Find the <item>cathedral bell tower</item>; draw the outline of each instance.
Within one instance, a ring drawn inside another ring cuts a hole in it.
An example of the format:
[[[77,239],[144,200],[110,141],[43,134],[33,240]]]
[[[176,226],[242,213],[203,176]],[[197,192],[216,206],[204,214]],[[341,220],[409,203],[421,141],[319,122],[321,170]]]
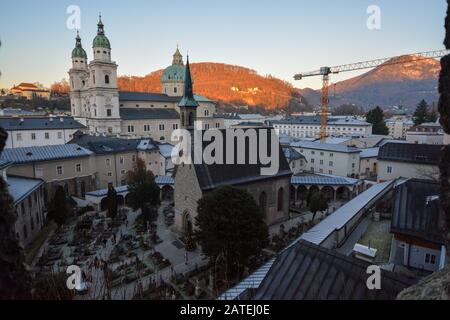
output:
[[[84,117],[82,110],[82,91],[86,89],[88,85],[89,75],[88,67],[87,62],[87,56],[86,52],[82,47],[81,38],[77,30],[76,42],[75,47],[72,52],[71,59],[72,57],[72,67],[69,71],[70,92],[71,112],[74,117]]]
[[[117,81],[117,64],[111,60],[111,47],[109,39],[105,36],[104,26],[100,15],[99,17],[97,35],[93,41],[93,50],[94,58],[89,65],[90,76],[89,81],[90,86],[89,91],[89,98],[86,103],[89,121],[88,126],[90,132],[111,135],[121,134],[121,123],[119,109],[119,95]]]

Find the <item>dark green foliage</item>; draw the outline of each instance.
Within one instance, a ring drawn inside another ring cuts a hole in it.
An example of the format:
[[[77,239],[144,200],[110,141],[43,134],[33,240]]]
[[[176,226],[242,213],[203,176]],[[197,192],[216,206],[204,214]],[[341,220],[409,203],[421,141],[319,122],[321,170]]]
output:
[[[429,112],[428,107],[429,109],[427,102],[424,100],[422,100],[417,106],[415,111],[413,115],[414,123],[415,125],[419,125],[428,121],[429,117]]]
[[[378,106],[377,107],[369,111],[366,115],[366,121],[372,124],[373,125],[372,132],[374,134],[384,135],[388,135],[389,131],[385,123],[383,110]]]
[[[194,235],[201,245],[204,254],[213,260],[217,257],[221,256],[225,259],[228,272],[242,270],[247,265],[249,257],[258,254],[268,243],[268,229],[264,221],[263,216],[258,206],[253,198],[248,192],[229,186],[225,186],[206,194],[198,203],[198,215],[196,218],[196,225],[198,229]]]
[[[318,212],[323,212],[327,210],[328,208],[328,201],[324,194],[319,191],[315,191],[317,192],[312,193],[309,201],[309,209],[313,214],[313,222],[317,213]]]
[[[117,216],[118,208],[118,204],[117,193],[115,189],[112,185],[113,184],[109,184],[108,188],[107,199],[107,214],[109,218],[115,219]]]
[[[128,177],[129,203],[133,208],[135,210],[140,209],[144,210],[144,205],[149,204],[155,206],[159,204],[159,198],[160,190],[155,181],[155,177],[151,171],[147,171],[145,165],[144,161],[138,158],[135,166],[133,170],[128,173]]]
[[[66,195],[63,187],[59,185],[56,189],[53,199],[50,205],[49,216],[52,219],[60,226],[66,224],[70,212],[70,208],[67,202]]]
[[[25,259],[23,250],[19,244],[15,234],[15,224],[17,217],[15,209],[13,204],[13,200],[8,191],[8,186],[1,175],[0,176],[0,266],[0,300],[27,299],[31,299],[31,278],[25,266]],[[7,133],[0,127],[0,154],[3,151],[7,137]]]

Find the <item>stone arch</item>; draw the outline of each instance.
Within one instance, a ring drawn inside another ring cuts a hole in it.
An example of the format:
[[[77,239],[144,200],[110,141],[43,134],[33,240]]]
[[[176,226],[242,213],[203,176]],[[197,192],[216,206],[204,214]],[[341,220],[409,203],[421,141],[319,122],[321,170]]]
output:
[[[291,204],[295,204],[296,196],[296,190],[294,186],[290,185],[290,189],[289,187],[290,193],[289,192],[290,196],[290,202]]]
[[[335,200],[334,199],[334,189],[330,186],[324,186],[321,190],[321,191],[327,199],[329,201]]]
[[[299,185],[297,188],[297,199],[302,201],[302,202],[306,200],[307,198],[308,193],[308,189],[303,185]]]
[[[162,200],[171,201],[173,201],[174,195],[174,190],[172,186],[168,185],[164,185],[161,189],[161,196]]]
[[[349,199],[349,193],[350,193],[347,187],[343,186],[341,186],[336,189],[336,199],[339,200],[344,200],[348,201]]]
[[[193,228],[192,220],[190,214],[188,210],[185,210],[183,214],[182,225],[183,232],[186,234],[192,234]]]

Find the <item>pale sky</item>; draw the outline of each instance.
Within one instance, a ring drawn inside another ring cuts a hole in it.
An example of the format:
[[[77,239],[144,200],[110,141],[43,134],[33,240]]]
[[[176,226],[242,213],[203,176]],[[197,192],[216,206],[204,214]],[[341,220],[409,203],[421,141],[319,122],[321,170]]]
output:
[[[106,33],[112,45],[112,58],[119,64],[118,75],[143,75],[168,66],[178,42],[184,56],[189,52],[191,62],[219,62],[247,67],[255,70],[262,75],[269,74],[290,82],[299,87],[320,87],[320,78],[312,78],[296,82],[292,78],[295,73],[311,71],[323,66],[332,66],[409,53],[443,49],[444,27],[446,0],[348,0],[344,1],[322,0],[309,1],[305,0],[118,0],[39,0],[2,0],[0,8],[0,37],[2,44],[0,51],[0,88],[12,86],[21,82],[40,82],[48,86],[52,83],[68,77],[67,72],[71,65],[70,55],[75,43],[75,31],[65,26],[69,16],[66,12],[69,5],[77,5],[81,10],[81,35],[84,47],[90,59],[92,42],[96,33],[98,14],[101,10]],[[366,11],[369,5],[377,5],[381,11],[381,30],[369,30],[366,23],[369,15]],[[333,83],[356,74],[350,73],[332,77]]]

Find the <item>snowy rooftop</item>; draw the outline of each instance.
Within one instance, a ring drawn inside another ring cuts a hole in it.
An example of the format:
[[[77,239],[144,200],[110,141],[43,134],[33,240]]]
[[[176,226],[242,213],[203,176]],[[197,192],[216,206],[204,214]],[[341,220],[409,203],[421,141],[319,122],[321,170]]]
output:
[[[336,230],[343,228],[348,222],[351,219],[359,212],[370,202],[376,198],[386,190],[394,186],[395,180],[377,184],[371,187],[338,209],[325,219],[314,227],[305,233],[299,238],[310,242],[319,245],[330,235]]]
[[[362,150],[360,154],[360,158],[366,158],[377,157],[379,152],[379,148],[377,147],[378,148],[374,148],[360,149]]]
[[[15,205],[19,203],[24,199],[30,194],[44,184],[44,181],[40,179],[35,179],[16,176],[8,176],[7,180],[10,195],[13,197]]]
[[[357,184],[360,180],[351,178],[339,176],[323,174],[305,174],[303,175],[297,175],[291,177],[291,184],[298,185],[352,185]]]
[[[299,142],[295,142],[291,143],[291,147],[300,148],[310,149],[321,150],[337,152],[346,153],[355,153],[360,152],[360,149],[354,147],[350,147],[345,145],[337,144],[322,143],[318,142],[302,141],[297,141]]]

